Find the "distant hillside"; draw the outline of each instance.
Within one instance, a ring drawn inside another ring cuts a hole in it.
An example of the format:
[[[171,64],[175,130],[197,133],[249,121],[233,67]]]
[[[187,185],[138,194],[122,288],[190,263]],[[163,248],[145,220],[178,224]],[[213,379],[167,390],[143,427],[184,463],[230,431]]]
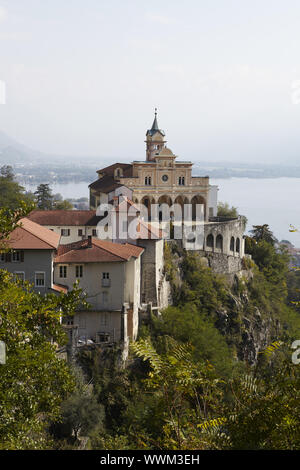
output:
[[[0,130],[0,163],[5,164],[11,164],[23,162],[25,161],[30,162],[35,160],[43,154],[38,151],[29,148],[22,144],[21,144],[14,139],[10,137],[6,134]]]

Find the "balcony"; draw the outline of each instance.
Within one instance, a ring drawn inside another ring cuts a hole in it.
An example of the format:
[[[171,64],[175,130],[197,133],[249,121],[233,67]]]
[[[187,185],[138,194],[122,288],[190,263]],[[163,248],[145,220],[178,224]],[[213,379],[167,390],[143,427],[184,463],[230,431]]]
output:
[[[110,287],[111,283],[111,280],[109,279],[102,279],[102,287]]]

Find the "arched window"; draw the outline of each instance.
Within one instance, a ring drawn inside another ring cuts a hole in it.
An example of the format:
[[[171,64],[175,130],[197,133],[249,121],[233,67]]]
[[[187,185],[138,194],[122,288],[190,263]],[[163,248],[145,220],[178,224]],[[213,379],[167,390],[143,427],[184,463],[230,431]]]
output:
[[[240,240],[238,237],[236,240],[236,252],[238,252],[239,254],[240,250]]]
[[[145,185],[151,185],[151,177],[150,176],[146,176],[145,179]]]
[[[234,253],[235,245],[235,241],[234,237],[231,237],[230,244],[230,251],[233,251]]]
[[[120,168],[116,168],[114,173],[115,177],[115,178],[119,178],[122,177],[122,169]]]
[[[212,234],[209,234],[207,237],[206,242],[206,246],[212,248],[214,247],[214,238]]]
[[[216,238],[216,248],[217,248],[221,250],[223,250],[223,236],[220,234],[218,234]]]

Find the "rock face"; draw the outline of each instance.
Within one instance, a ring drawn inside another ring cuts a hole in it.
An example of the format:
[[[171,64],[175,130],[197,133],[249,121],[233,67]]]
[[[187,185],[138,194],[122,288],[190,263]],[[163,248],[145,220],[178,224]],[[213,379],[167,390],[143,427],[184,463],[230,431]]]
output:
[[[228,264],[217,263],[217,256],[214,256],[214,261],[219,269],[214,269],[208,257],[199,252],[195,252],[195,256],[198,257],[200,265],[210,268],[216,275],[226,279],[226,300],[216,311],[212,311],[211,314],[215,321],[215,325],[226,339],[229,345],[233,346],[236,352],[237,359],[241,360],[251,365],[255,364],[259,357],[259,352],[267,347],[276,338],[279,326],[278,321],[274,319],[272,312],[266,311],[266,307],[257,307],[249,288],[254,275],[251,267],[245,268],[245,264],[241,259],[236,259],[240,264],[232,270],[228,270]],[[182,266],[186,253],[175,241],[168,244],[170,249],[165,265],[172,288],[173,298],[176,304],[176,295],[184,283],[185,277]]]
[[[234,294],[229,290],[228,297],[229,301],[226,307],[222,308],[217,311],[217,317],[216,326],[223,335],[229,340],[228,342],[235,345],[237,358],[251,365],[255,364],[258,359],[259,351],[263,350],[273,341],[278,329],[278,322],[273,318],[271,313],[262,312],[258,307],[254,307],[250,300],[248,292],[246,288],[242,293]],[[235,278],[236,283],[242,280]],[[234,290],[235,286],[234,284],[230,287]]]

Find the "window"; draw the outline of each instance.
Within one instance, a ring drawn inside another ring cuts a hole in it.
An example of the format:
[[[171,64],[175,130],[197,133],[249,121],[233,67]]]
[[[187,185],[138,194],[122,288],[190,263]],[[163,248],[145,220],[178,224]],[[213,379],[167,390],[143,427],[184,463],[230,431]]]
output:
[[[5,253],[0,253],[0,262],[5,262]]]
[[[163,174],[162,179],[164,182],[168,181],[168,175],[164,175]]]
[[[97,229],[93,229],[92,231],[92,235],[93,237],[97,237]]]
[[[38,287],[44,287],[45,285],[45,272],[35,272],[35,286]]]
[[[110,276],[108,272],[103,272],[102,275],[102,286],[105,287],[109,287],[110,285]]]
[[[70,229],[61,229],[61,236],[70,236]]]
[[[60,266],[59,269],[59,277],[62,278],[66,278],[67,276],[67,266]]]
[[[82,229],[78,229],[78,236],[82,236],[83,234],[83,230]]]
[[[21,256],[20,251],[13,251],[12,254],[12,261],[15,262],[20,262],[21,260]]]
[[[218,234],[216,238],[216,248],[217,248],[221,250],[223,250],[223,238],[221,234]]]
[[[151,185],[151,178],[152,177],[149,176],[145,177],[145,185]]]
[[[185,185],[185,177],[179,177],[179,185]]]
[[[214,238],[212,234],[210,234],[207,236],[206,245],[208,247],[213,248],[214,246]]]
[[[15,280],[17,280],[24,281],[25,279],[25,273],[23,272],[16,271],[15,273],[14,271],[14,276]]]
[[[81,277],[79,278],[83,277],[83,266],[81,265],[77,265],[76,268],[76,276],[77,278]]]
[[[231,237],[230,244],[230,251],[234,251],[235,245],[235,241],[234,237]]]

